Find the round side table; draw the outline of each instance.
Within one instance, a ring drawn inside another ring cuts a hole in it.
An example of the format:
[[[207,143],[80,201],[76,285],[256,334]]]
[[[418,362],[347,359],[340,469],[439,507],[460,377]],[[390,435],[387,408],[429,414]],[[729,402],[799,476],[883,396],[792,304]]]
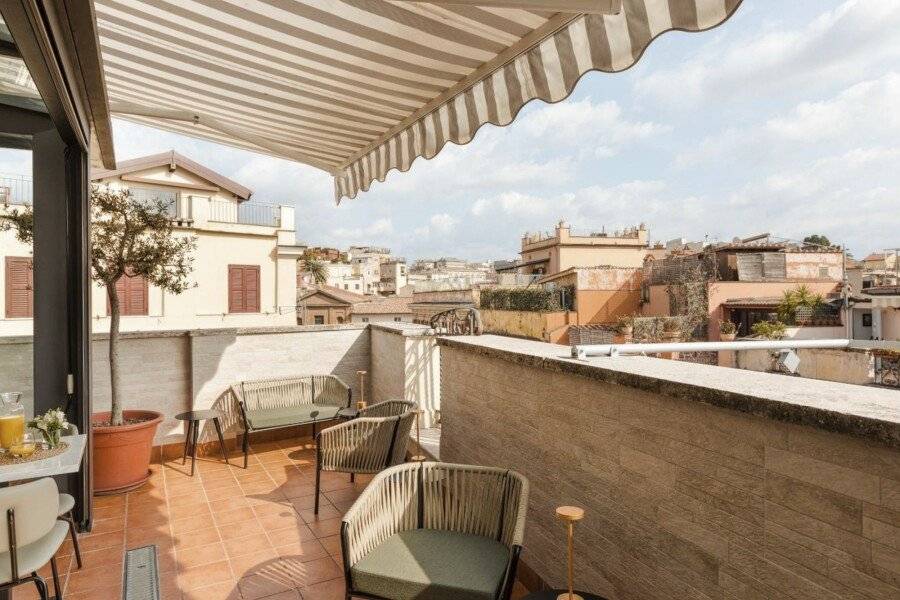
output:
[[[200,421],[207,420],[212,420],[217,433],[223,457],[228,465],[228,459],[223,435],[220,420],[224,415],[221,411],[213,409],[199,410],[182,413],[175,416],[176,420],[187,421],[187,426],[182,463],[184,465],[189,452],[192,460],[191,469],[191,476],[194,475],[196,456],[196,449],[200,425]]]
[[[545,591],[534,592],[525,596],[522,600],[557,600],[560,594],[567,594],[568,590],[549,590]],[[584,600],[606,600],[605,598],[597,595],[591,594],[581,591],[575,590],[574,592]]]

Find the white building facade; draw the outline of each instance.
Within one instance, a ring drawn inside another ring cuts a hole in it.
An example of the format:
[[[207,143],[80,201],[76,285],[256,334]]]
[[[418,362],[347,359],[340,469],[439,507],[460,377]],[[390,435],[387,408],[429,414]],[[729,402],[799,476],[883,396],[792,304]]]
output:
[[[122,331],[291,325],[296,323],[296,262],[303,249],[295,244],[294,207],[269,205],[248,202],[251,190],[174,152],[120,162],[117,170],[92,172],[93,183],[114,188],[129,188],[135,197],[160,198],[170,202],[177,235],[192,236],[196,239],[190,289],[179,295],[167,293],[136,277],[120,282],[120,292],[126,292],[121,323]],[[0,272],[0,335],[29,335],[32,331],[32,316],[26,306],[37,291],[29,289],[31,248],[15,239],[13,231],[0,232],[0,257],[4,264]],[[103,332],[110,329],[106,289],[95,283],[92,295],[92,331]]]

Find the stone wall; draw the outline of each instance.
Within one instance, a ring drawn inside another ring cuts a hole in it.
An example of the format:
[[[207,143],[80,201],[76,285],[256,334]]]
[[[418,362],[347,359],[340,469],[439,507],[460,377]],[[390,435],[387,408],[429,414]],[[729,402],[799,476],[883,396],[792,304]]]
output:
[[[796,351],[800,361],[798,375],[802,377],[862,385],[874,383],[873,358],[870,352],[862,350],[810,349],[800,349]],[[773,364],[772,351],[762,350],[743,350],[734,353],[736,368],[758,371],[771,371]]]
[[[586,518],[576,526],[576,587],[616,600],[736,600],[740,599],[885,600],[900,598],[900,407],[891,404],[891,391],[640,357],[570,361],[565,347],[485,336],[477,340],[441,339],[442,460],[515,468],[530,479],[531,491],[523,561],[547,583],[561,588],[565,580],[564,529],[553,513],[556,505],[575,504],[586,508]],[[869,431],[884,430],[871,439],[839,432],[845,428],[864,436]],[[841,419],[817,406],[842,411]]]
[[[372,401],[377,402],[392,399],[405,399],[416,403],[424,412],[421,418],[421,427],[434,427],[440,419],[440,351],[435,337],[428,327],[412,324],[371,324],[371,375]]]
[[[243,380],[320,373],[335,374],[353,388],[354,398],[359,398],[357,370],[370,370],[370,344],[368,327],[364,325],[331,326],[239,329],[214,329],[182,331],[125,333],[120,343],[123,371],[122,401],[125,409],[149,409],[161,412],[165,417],[154,441],[155,445],[182,443],[184,425],[173,417],[180,412],[214,407],[226,410],[226,438],[242,432],[227,393],[230,386]],[[23,391],[22,401],[31,417],[33,404],[33,349],[30,337],[0,338],[0,391]],[[110,397],[107,335],[95,335],[92,348],[93,411],[109,411]],[[212,432],[204,430],[203,440],[213,439]]]

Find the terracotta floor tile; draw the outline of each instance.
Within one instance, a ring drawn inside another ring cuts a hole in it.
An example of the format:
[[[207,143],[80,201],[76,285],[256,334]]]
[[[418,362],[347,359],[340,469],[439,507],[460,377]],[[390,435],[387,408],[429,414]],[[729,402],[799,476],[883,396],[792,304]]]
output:
[[[171,543],[172,539],[169,524],[165,523],[157,526],[137,528],[128,528],[125,533],[125,543],[128,548],[132,548],[155,543]],[[82,552],[86,548],[82,543]]]
[[[234,539],[251,535],[262,534],[264,531],[258,521],[254,518],[247,520],[233,523],[218,527],[219,533],[223,540],[227,540]]]
[[[126,523],[129,528],[133,527],[138,528],[147,527],[165,524],[169,522],[170,516],[168,513],[168,508],[164,505],[150,509],[145,509],[137,508],[129,511]]]
[[[305,562],[322,558],[328,557],[329,554],[324,546],[316,540],[306,540],[299,542],[294,542],[286,545],[276,546],[275,551],[280,557]]]
[[[202,565],[219,562],[226,560],[226,556],[224,546],[220,541],[215,543],[186,549],[177,553],[176,560],[179,572]]]
[[[267,531],[280,529],[302,525],[304,525],[303,521],[295,511],[288,509],[278,514],[268,515],[258,517],[258,521],[263,529]]]
[[[215,527],[215,523],[211,514],[207,511],[196,515],[178,519],[171,521],[172,532],[177,535]]]
[[[182,596],[183,600],[241,600],[242,596],[237,585],[229,582],[230,583],[220,583],[191,590],[185,591]]]
[[[125,517],[123,515],[118,517],[106,519],[95,519],[92,524],[91,534],[97,534],[114,532],[119,531],[123,531],[125,528]]]
[[[322,538],[339,534],[341,525],[341,518],[335,518],[333,519],[325,519],[311,522],[307,524],[309,528],[317,538]]]
[[[239,556],[267,550],[271,550],[273,546],[268,536],[262,533],[257,534],[244,537],[234,538],[224,541],[224,546],[228,557],[231,558]]]
[[[125,503],[123,502],[117,505],[103,506],[96,506],[96,498],[95,500],[95,505],[93,509],[93,515],[95,520],[106,519],[125,516]]]
[[[246,521],[256,521],[256,514],[248,505],[243,507],[213,513],[213,518],[217,526],[224,526],[234,523],[238,523]]]
[[[315,497],[313,494],[308,496],[300,497],[291,499],[291,503],[298,512],[307,509],[314,509]],[[320,494],[320,508],[327,505],[330,506],[330,502],[324,495]]]
[[[276,578],[264,575],[255,574],[241,579],[238,583],[243,600],[256,600],[284,592],[292,591],[292,587]]]
[[[315,534],[305,525],[299,525],[281,529],[271,530],[266,532],[269,538],[274,546],[280,546],[308,540],[316,539]]]
[[[80,592],[75,592],[67,590],[65,594],[65,600],[88,600],[109,599],[117,599],[122,597],[122,583],[112,585],[93,589],[88,591]],[[167,597],[162,600],[169,600]]]
[[[181,551],[190,548],[217,542],[222,540],[216,528],[210,528],[208,529],[200,530],[193,532],[177,534],[173,537],[176,551]]]
[[[279,502],[266,502],[254,504],[251,507],[258,517],[275,515],[284,516],[296,514],[292,504],[286,500]]]
[[[109,547],[118,546],[122,546],[124,543],[125,531],[118,531],[118,532],[84,535],[79,538],[79,543],[81,551],[86,551],[97,550]]]
[[[94,496],[93,501],[95,508],[116,507],[114,506],[124,507],[125,503],[125,497],[121,495],[110,495],[106,496]]]
[[[189,503],[171,501],[169,512],[172,520],[177,520],[183,518],[192,517],[204,514],[211,514],[208,503],[203,499]]]
[[[229,583],[233,581],[231,570],[226,560],[187,569],[178,574],[178,581],[181,588],[184,591],[207,586],[219,583]]]
[[[305,523],[309,523],[342,517],[343,514],[335,508],[329,503],[320,503],[319,511],[318,515],[315,514],[313,508],[302,509],[298,511],[300,517]]]
[[[102,549],[88,552],[82,551],[83,564],[85,569],[103,566],[109,568],[121,566],[123,559],[123,550],[118,547],[110,547]],[[77,565],[72,565],[72,568],[76,570]]]
[[[232,569],[233,575],[237,580],[256,573],[262,566],[267,564],[278,556],[274,550],[261,550],[259,551],[234,557],[229,559],[229,563]]]
[[[238,494],[237,496],[222,498],[224,499],[211,499],[209,503],[211,512],[214,516],[220,513],[245,507],[250,507],[250,505],[242,495]]]
[[[344,600],[346,587],[345,581],[343,577],[316,583],[299,589],[303,600]]]
[[[233,483],[226,486],[218,487],[206,490],[206,496],[210,502],[219,500],[232,499],[238,499],[243,497],[244,495],[243,491],[237,483]]]
[[[108,567],[102,566],[78,571],[74,571],[69,575],[66,590],[70,593],[78,593],[105,588],[120,586],[122,581],[122,571],[119,569],[111,569]]]
[[[319,542],[331,556],[336,557],[341,556],[342,551],[341,544],[340,535],[335,535],[318,539]]]

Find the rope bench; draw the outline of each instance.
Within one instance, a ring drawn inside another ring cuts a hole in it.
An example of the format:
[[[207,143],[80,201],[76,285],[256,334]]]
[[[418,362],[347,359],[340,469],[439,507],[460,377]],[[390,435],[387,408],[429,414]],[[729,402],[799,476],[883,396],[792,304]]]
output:
[[[313,425],[313,437],[316,437],[316,423],[336,419],[339,411],[350,406],[352,398],[352,390],[335,375],[309,375],[295,377],[244,381],[231,387],[238,402],[245,431],[243,440],[244,468],[248,466],[250,432],[276,429],[309,424]]]

